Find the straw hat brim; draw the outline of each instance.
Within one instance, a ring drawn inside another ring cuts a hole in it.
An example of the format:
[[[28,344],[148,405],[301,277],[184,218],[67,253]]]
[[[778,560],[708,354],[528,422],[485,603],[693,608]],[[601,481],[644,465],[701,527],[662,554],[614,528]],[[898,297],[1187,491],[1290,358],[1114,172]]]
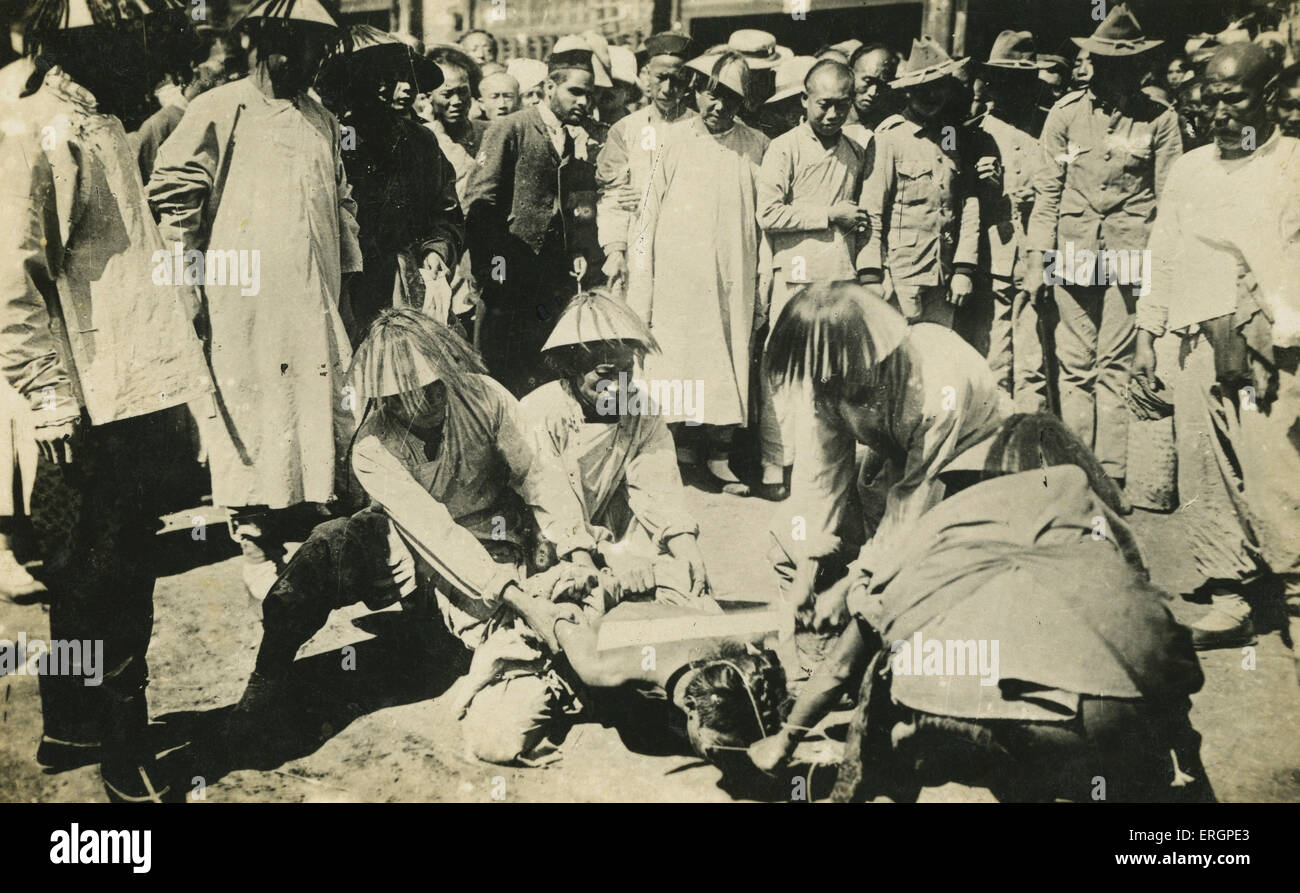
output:
[[[1050,67],[1050,63],[1042,63],[1035,60],[1007,59],[991,60],[979,64],[985,67],[1012,70],[1035,71],[1039,70],[1045,67]]]
[[[779,102],[794,96],[798,96],[802,94],[804,89],[803,84],[797,85],[785,88],[776,92],[770,97],[764,101],[764,105]]]
[[[1146,52],[1163,44],[1163,40],[1151,39],[1114,41],[1103,38],[1086,37],[1082,38],[1074,37],[1070,39],[1078,46],[1094,54],[1105,56],[1130,56]]]

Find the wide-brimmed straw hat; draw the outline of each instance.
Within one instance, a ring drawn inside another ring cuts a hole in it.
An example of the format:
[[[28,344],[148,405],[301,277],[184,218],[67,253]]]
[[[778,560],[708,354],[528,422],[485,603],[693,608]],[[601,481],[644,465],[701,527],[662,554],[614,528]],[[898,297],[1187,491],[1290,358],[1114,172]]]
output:
[[[747,63],[743,57],[735,57],[726,64],[715,74],[714,70],[719,60],[723,57],[721,53],[707,53],[686,63],[686,67],[700,73],[709,78],[716,78],[719,83],[747,102],[749,98],[750,71]]]
[[[775,74],[775,93],[766,100],[765,105],[781,101],[790,97],[802,94],[804,87],[804,82],[811,68],[818,63],[818,59],[811,56],[794,56],[783,61],[777,66]]]
[[[913,40],[911,52],[906,60],[900,66],[895,79],[889,85],[895,89],[903,89],[957,75],[966,63],[966,58],[953,59],[938,43],[928,36]]]
[[[394,76],[411,83],[416,91],[421,93],[436,89],[443,83],[444,77],[439,66],[421,54],[417,48],[398,36],[369,25],[360,24],[351,26],[322,70],[319,80],[327,89],[330,84],[341,87],[350,81],[363,82]]]
[[[45,3],[32,10],[32,18],[27,25],[33,29],[32,21],[38,16],[42,19],[41,26],[43,30],[65,31],[98,26],[114,27],[155,15],[168,13],[187,12],[190,6],[178,0],[65,0],[61,3]]]
[[[795,54],[787,47],[778,45],[775,36],[768,32],[756,29],[741,29],[732,33],[727,42],[727,48],[741,54],[750,68],[756,70],[776,67],[783,60],[791,57]]]
[[[1126,5],[1122,3],[1113,7],[1091,36],[1084,38],[1070,38],[1073,42],[1083,49],[1100,56],[1129,56],[1142,53],[1161,45],[1163,41],[1146,38],[1136,18]]]
[[[365,338],[355,352],[348,374],[362,400],[395,396],[418,390],[438,380],[457,388],[466,373],[484,373],[481,361],[463,338],[450,329],[413,308],[401,308],[383,312],[372,324]]]
[[[982,64],[989,67],[1015,70],[1036,71],[1043,66],[1039,59],[1033,35],[1028,31],[1003,30],[996,38],[990,51],[988,60]]]

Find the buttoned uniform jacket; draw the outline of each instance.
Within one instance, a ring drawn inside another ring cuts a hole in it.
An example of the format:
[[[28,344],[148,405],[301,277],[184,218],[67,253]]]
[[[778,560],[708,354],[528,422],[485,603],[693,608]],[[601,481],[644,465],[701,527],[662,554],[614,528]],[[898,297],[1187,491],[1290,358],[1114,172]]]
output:
[[[980,182],[982,240],[980,246],[981,269],[994,279],[995,288],[1011,284],[1021,289],[1027,289],[1024,279],[1025,256],[1028,249],[1028,224],[1036,196],[1034,178],[1043,162],[1041,143],[1033,134],[990,113],[979,119],[978,126],[987,139],[979,154],[993,153],[1002,166],[1001,187]]]
[[[1029,248],[1036,251],[1063,250],[1068,242],[1078,250],[1144,250],[1157,212],[1157,203],[1172,164],[1182,153],[1182,140],[1175,111],[1139,93],[1133,96],[1128,111],[1105,107],[1089,90],[1068,93],[1050,110],[1042,132],[1043,163],[1034,180],[1036,200],[1029,227]]]
[[[864,183],[860,203],[870,217],[870,232],[859,249],[856,261],[857,272],[887,269],[895,289],[944,285],[955,272],[972,273],[978,260],[980,212],[974,177],[974,166],[965,153],[972,136],[968,129],[926,128],[896,114],[882,122],[874,134],[876,153],[874,164]],[[951,147],[943,145],[952,136]]]
[[[505,293],[516,294],[518,289],[536,287],[540,277],[550,285],[561,285],[548,280],[569,274],[574,256],[582,255],[587,262],[586,286],[598,277],[603,261],[596,230],[596,160],[608,129],[590,119],[582,125],[588,137],[583,145],[575,144],[575,157],[562,164],[538,107],[529,107],[491,122],[484,136],[465,198],[467,236],[475,278],[486,285],[495,281],[492,276],[496,256],[506,260]],[[485,299],[491,300],[496,289],[485,288]]]

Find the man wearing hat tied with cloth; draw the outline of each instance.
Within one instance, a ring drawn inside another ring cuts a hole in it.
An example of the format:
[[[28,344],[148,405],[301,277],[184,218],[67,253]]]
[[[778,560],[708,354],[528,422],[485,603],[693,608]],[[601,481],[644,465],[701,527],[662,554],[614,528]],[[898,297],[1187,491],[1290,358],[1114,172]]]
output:
[[[520,397],[543,381],[539,351],[571,296],[583,288],[602,282],[602,259],[596,231],[596,160],[606,129],[590,119],[595,86],[592,52],[584,48],[553,52],[549,58],[545,101],[489,123],[464,200],[474,276],[482,288],[487,311],[480,330],[482,354],[491,374]]]
[[[1041,163],[1042,153],[1037,136],[1042,121],[1037,106],[1039,66],[1031,32],[1004,31],[997,36],[983,70],[994,107],[979,119],[979,127],[987,136],[976,166],[981,207],[981,268],[976,296],[957,315],[957,331],[986,356],[1001,388],[1014,398],[1018,411],[1034,413],[1047,407],[1047,384],[1033,298],[1037,283],[1025,283],[1026,228],[1034,199],[1033,177]]]
[[[192,101],[176,130],[160,148],[147,191],[166,246],[258,260],[261,282],[251,290],[236,277],[215,281],[212,269],[203,290],[202,321],[209,333],[209,359],[217,389],[217,408],[202,432],[209,451],[214,504],[230,509],[232,534],[245,554],[244,581],[253,597],[264,597],[285,557],[287,507],[330,502],[348,486],[343,458],[355,424],[343,377],[351,352],[343,315],[347,307],[343,276],[363,269],[355,207],[343,163],[338,119],[307,93],[327,46],[338,38],[337,26],[320,0],[260,0],[239,24],[251,38],[250,75],[210,90]]]
[[[694,42],[686,35],[672,31],[653,35],[644,42],[647,60],[641,70],[642,87],[651,101],[647,106],[626,116],[612,126],[597,161],[597,175],[601,193],[597,216],[599,243],[606,257],[604,272],[612,289],[625,288],[627,275],[626,255],[630,232],[648,181],[652,162],[662,143],[668,125],[694,113],[688,107],[689,73],[682,70],[686,60],[695,56]]]
[[[1135,289],[1149,271],[1133,264],[1082,265],[1084,270],[1068,269],[1065,260],[1082,252],[1120,252],[1126,260],[1145,248],[1167,174],[1182,150],[1177,113],[1143,95],[1138,86],[1147,62],[1142,55],[1162,43],[1145,37],[1126,4],[1114,6],[1091,37],[1073,39],[1092,59],[1093,75],[1086,89],[1067,94],[1050,110],[1042,132],[1043,164],[1035,177],[1036,201],[1029,221],[1026,283],[1043,294],[1046,252],[1052,252],[1055,285],[1050,290],[1059,311],[1055,335],[1062,419],[1096,454],[1104,469],[1119,483],[1126,478],[1128,418],[1124,397],[1134,346]]]
[[[97,669],[86,663],[38,675],[44,731],[35,760],[53,773],[97,763],[110,800],[155,801],[166,795],[148,733],[147,652],[153,626],[154,524],[161,508],[156,460],[166,447],[167,409],[206,398],[210,391],[206,366],[192,322],[197,309],[192,288],[151,278],[157,252],[165,250],[146,202],[134,153],[119,117],[163,75],[165,51],[189,30],[187,6],[155,0],[108,3],[97,0],[42,0],[31,10],[23,46],[35,64],[24,95],[7,105],[0,157],[0,360],[9,383],[29,404],[41,457],[32,514],[46,547],[44,577],[49,589],[49,634],[54,642],[95,641]],[[39,530],[51,516],[67,522],[59,531]]]
[[[880,297],[890,298],[882,285],[886,270],[892,283],[892,298],[909,322],[933,322],[951,328],[955,309],[970,296],[974,288],[972,277],[978,259],[979,209],[974,172],[962,153],[968,149],[970,134],[957,129],[966,112],[956,75],[966,60],[954,60],[929,37],[914,41],[912,51],[891,87],[905,91],[907,105],[902,113],[886,119],[875,132],[876,159],[864,183],[861,202],[870,216],[869,232],[857,255],[858,281],[871,286]]]

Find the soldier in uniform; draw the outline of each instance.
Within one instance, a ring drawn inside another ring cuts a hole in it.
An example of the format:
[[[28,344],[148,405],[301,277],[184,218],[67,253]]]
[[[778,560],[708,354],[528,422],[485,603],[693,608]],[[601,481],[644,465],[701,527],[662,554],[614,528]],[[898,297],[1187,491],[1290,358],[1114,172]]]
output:
[[[594,93],[594,74],[591,50],[574,49],[550,54],[545,102],[490,122],[465,197],[468,242],[472,247],[473,278],[482,286],[486,312],[480,331],[481,350],[490,373],[519,397],[543,382],[539,353],[569,298],[588,285],[601,283],[602,258],[596,234],[596,160],[607,129],[590,119]]]
[[[912,52],[891,87],[906,91],[906,110],[883,121],[875,133],[876,159],[863,187],[861,202],[870,217],[869,235],[858,252],[856,268],[861,283],[890,298],[911,323],[934,322],[951,328],[955,307],[961,305],[974,291],[972,276],[978,259],[979,205],[974,183],[974,170],[959,153],[965,140],[956,125],[965,109],[956,75],[965,60],[954,60],[929,37],[914,41]],[[883,285],[887,270],[892,288]]]
[[[1014,398],[1018,411],[1037,412],[1047,407],[1047,384],[1038,329],[1038,316],[1024,278],[1026,228],[1034,197],[1032,178],[1042,158],[1037,136],[1041,123],[1035,91],[1039,68],[1031,32],[1003,31],[995,41],[983,75],[994,103],[991,110],[980,118],[977,125],[986,137],[985,148],[992,153],[978,159],[975,172],[980,186],[982,239],[977,296],[958,315],[957,330],[985,355],[1001,388]]]
[[[1123,397],[1134,347],[1135,292],[1144,272],[1129,253],[1145,249],[1165,177],[1183,149],[1176,112],[1144,95],[1138,87],[1146,63],[1142,55],[1162,42],[1144,38],[1139,24],[1124,4],[1114,7],[1092,36],[1073,40],[1090,55],[1093,73],[1087,88],[1067,94],[1049,112],[1042,135],[1043,164],[1035,178],[1036,199],[1029,226],[1029,282],[1044,283],[1044,254],[1052,252],[1053,294],[1059,312],[1054,341],[1059,368],[1062,420],[1094,451],[1107,473],[1121,483],[1126,476],[1128,414]],[[1108,251],[1106,264],[1087,264],[1088,255]],[[1123,252],[1129,263],[1114,263],[1112,252]]]

